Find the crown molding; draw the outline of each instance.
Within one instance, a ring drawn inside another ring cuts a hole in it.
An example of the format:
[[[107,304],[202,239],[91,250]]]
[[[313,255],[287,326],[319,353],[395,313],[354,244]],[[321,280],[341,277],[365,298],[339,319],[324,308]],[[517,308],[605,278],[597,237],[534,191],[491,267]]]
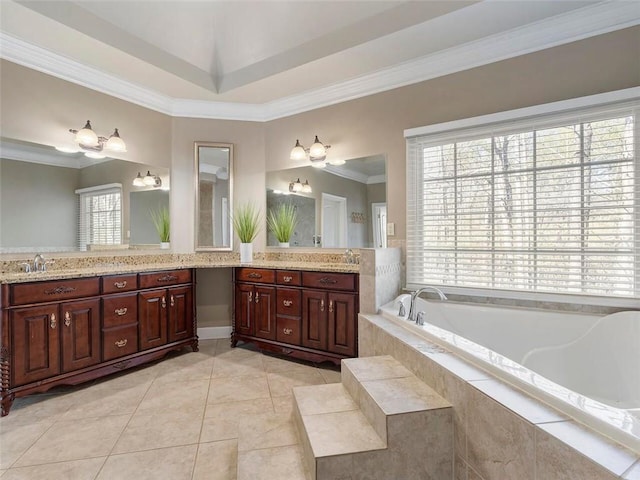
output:
[[[389,68],[332,85],[262,104],[215,102],[172,98],[11,36],[0,31],[0,57],[18,64],[171,116],[199,118],[264,122],[359,98],[495,62],[640,24],[640,12],[635,1],[614,1],[595,4],[471,42]]]
[[[94,159],[84,156],[83,152],[71,153],[62,153],[57,151],[52,147],[31,145],[27,147],[6,141],[0,141],[0,158],[11,160],[27,162],[59,167],[79,169],[111,160],[110,156],[103,159]]]
[[[350,170],[338,168],[330,165],[328,165],[322,170],[331,174],[347,179],[355,181],[360,183],[367,184],[370,177],[363,173],[357,172]]]

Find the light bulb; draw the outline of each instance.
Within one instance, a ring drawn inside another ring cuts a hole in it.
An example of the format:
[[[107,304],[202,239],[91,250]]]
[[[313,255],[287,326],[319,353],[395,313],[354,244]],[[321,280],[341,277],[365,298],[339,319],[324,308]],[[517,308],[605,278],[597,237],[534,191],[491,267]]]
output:
[[[78,144],[89,146],[97,146],[99,142],[98,137],[92,129],[89,119],[85,126],[80,130],[76,133],[75,140]]]
[[[317,135],[316,134],[315,139],[313,144],[310,148],[309,153],[310,157],[315,158],[321,158],[326,156],[326,149],[324,145],[320,142]]]
[[[299,140],[296,140],[296,144],[292,150],[290,155],[290,159],[293,160],[304,160],[308,157],[304,148],[299,142]]]
[[[114,152],[126,152],[126,145],[124,141],[120,138],[119,133],[117,127],[114,132],[110,137],[106,143],[105,148]]]

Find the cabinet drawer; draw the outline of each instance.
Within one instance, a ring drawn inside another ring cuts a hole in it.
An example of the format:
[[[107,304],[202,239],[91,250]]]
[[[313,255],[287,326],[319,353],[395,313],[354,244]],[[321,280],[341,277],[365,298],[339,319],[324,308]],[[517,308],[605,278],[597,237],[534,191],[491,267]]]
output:
[[[133,325],[103,330],[103,360],[106,361],[126,355],[134,353],[138,351],[138,327],[136,323]]]
[[[102,292],[105,294],[132,291],[137,289],[137,274],[129,274],[125,275],[104,276],[102,280]]]
[[[297,316],[301,315],[301,291],[296,289],[278,288],[277,291],[277,302],[276,313],[284,315]]]
[[[130,324],[137,322],[137,293],[122,295],[113,295],[103,298],[103,327],[107,328]]]
[[[266,269],[250,268],[242,267],[244,268],[236,268],[236,280],[241,281],[247,282],[264,283],[275,283],[275,270]]]
[[[302,272],[302,282],[305,287],[319,288],[332,290],[357,291],[357,279],[356,274],[348,273],[333,273],[311,272]]]
[[[141,273],[139,276],[139,284],[140,288],[147,288],[160,287],[170,285],[187,283],[191,282],[191,269],[184,269],[182,270],[175,270],[146,273]]]
[[[76,279],[16,284],[11,286],[11,304],[18,305],[63,300],[82,297],[88,297],[98,295],[100,286],[98,277],[93,278]]]
[[[276,282],[279,284],[284,285],[301,286],[301,275],[300,271],[292,271],[278,270],[276,273]]]
[[[276,336],[277,341],[283,342],[295,345],[300,345],[301,335],[301,323],[300,319],[284,317],[278,316],[276,326],[277,331]]]

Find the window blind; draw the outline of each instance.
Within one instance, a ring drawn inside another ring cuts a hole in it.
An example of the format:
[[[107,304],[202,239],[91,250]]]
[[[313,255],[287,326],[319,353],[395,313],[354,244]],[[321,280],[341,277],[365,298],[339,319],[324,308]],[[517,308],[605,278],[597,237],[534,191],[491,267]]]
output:
[[[407,283],[509,290],[624,297],[638,297],[638,191],[640,184],[636,167],[638,126],[636,118],[638,106],[638,102],[615,106],[606,106],[476,127],[464,130],[407,138]]]
[[[84,252],[92,245],[119,245],[122,241],[122,209],[121,202],[122,188],[120,184],[111,184],[101,186],[75,190],[79,197],[79,230],[78,235],[79,249]]]

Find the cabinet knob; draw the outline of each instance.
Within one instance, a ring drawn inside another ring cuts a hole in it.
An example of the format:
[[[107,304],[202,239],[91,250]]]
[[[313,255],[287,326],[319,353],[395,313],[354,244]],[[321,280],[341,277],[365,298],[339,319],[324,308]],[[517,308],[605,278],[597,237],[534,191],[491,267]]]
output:
[[[171,295],[170,296],[170,306],[173,307],[175,306],[175,298],[173,294]]]
[[[254,272],[250,272],[248,275],[249,278],[259,279],[262,278],[262,275],[258,273]]]
[[[283,300],[283,305],[286,307],[291,307],[293,303],[293,301],[291,300]]]
[[[290,283],[292,280],[292,276],[284,276],[283,279],[285,283]]]
[[[165,296],[162,296],[161,301],[162,308],[166,308],[166,300]]]
[[[127,284],[127,280],[120,282],[114,282],[114,286],[119,289],[125,288]]]
[[[331,299],[329,302],[329,312],[332,313],[333,311],[333,302]]]
[[[291,335],[293,330],[289,328],[283,328],[283,333],[286,335]]]
[[[128,309],[126,307],[122,307],[124,308],[115,309],[115,314],[119,316],[122,316],[127,314]]]
[[[256,292],[255,298],[255,302],[256,304],[259,303],[259,292]]]
[[[71,316],[70,312],[66,311],[64,317],[64,322],[65,326],[69,327],[71,323]]]
[[[250,291],[248,296],[249,300],[249,302],[250,304],[253,300],[253,293],[254,292]]]
[[[128,341],[126,338],[114,342],[117,347],[120,348],[125,347]]]
[[[56,313],[52,313],[50,316],[50,327],[51,329],[55,329],[57,325]]]
[[[323,313],[324,309],[324,300],[321,300],[320,305],[320,309]]]

